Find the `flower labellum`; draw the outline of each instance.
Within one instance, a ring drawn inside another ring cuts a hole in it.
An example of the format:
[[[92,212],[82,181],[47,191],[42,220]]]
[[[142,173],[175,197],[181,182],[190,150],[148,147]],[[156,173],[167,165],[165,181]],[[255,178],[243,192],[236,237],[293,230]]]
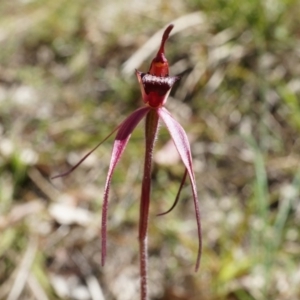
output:
[[[101,243],[102,246],[101,253],[102,266],[105,262],[106,252],[106,242],[108,203],[110,184],[115,168],[123,153],[133,131],[140,121],[145,117],[145,146],[144,169],[141,192],[139,231],[140,257],[141,295],[142,300],[148,299],[147,280],[147,251],[148,247],[147,243],[151,182],[152,158],[154,145],[158,131],[158,125],[160,118],[167,128],[185,167],[185,172],[177,195],[173,206],[166,212],[158,215],[163,215],[171,211],[177,204],[181,190],[187,176],[189,176],[191,184],[198,234],[199,246],[195,270],[199,269],[202,245],[201,236],[201,232],[200,213],[195,178],[192,161],[190,146],[186,133],[180,124],[173,118],[171,114],[164,106],[172,87],[179,78],[178,76],[169,76],[169,65],[164,53],[164,46],[174,25],[169,25],[164,32],[162,39],[161,44],[156,56],[152,61],[149,71],[146,74],[136,70],[136,75],[140,85],[143,100],[145,105],[132,113],[119,125],[102,141],[93,149],[89,152],[74,166],[68,171],[62,174],[55,176],[54,178],[68,175],[74,170],[94,151],[117,130],[116,137],[114,143],[104,191],[102,214]]]

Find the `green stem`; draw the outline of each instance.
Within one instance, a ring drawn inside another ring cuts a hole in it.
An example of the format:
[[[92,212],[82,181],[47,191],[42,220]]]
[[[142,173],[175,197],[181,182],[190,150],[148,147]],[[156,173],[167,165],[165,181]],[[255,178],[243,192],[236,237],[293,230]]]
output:
[[[148,300],[147,279],[147,261],[148,257],[147,252],[147,234],[148,228],[149,206],[150,202],[151,182],[152,158],[153,150],[156,137],[158,130],[158,123],[159,117],[156,110],[150,110],[146,117],[145,132],[145,141],[146,145],[144,167],[144,172],[142,184],[141,199],[140,211],[139,234],[140,256],[140,265],[141,287],[141,300]]]

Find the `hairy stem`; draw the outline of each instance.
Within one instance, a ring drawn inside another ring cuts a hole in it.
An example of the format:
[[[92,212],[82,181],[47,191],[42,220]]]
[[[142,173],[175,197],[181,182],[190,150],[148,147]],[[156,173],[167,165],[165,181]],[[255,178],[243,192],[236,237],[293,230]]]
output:
[[[158,129],[158,123],[159,117],[156,110],[150,110],[146,118],[145,130],[146,144],[145,155],[144,168],[144,172],[142,184],[141,199],[140,211],[139,234],[140,256],[140,265],[141,287],[141,300],[148,300],[147,279],[147,261],[148,257],[147,252],[147,234],[148,226],[149,206],[150,202],[151,182],[152,157],[154,145]]]

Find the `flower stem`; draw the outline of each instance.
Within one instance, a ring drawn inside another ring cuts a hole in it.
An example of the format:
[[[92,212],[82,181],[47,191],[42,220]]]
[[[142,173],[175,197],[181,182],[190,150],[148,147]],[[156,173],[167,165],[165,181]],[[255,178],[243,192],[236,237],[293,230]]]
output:
[[[148,228],[149,206],[150,202],[151,182],[152,157],[154,145],[156,137],[158,130],[158,123],[159,117],[157,111],[153,109],[154,110],[150,110],[146,117],[145,130],[145,141],[146,145],[144,167],[144,172],[142,184],[141,199],[140,211],[139,234],[140,256],[140,267],[141,289],[141,300],[148,300],[147,279],[147,262],[148,258],[147,251],[147,234]]]

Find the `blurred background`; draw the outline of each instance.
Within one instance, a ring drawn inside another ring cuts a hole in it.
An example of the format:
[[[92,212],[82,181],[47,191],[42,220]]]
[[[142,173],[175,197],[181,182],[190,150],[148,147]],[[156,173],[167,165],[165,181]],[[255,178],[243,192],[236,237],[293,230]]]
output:
[[[1,0],[0,5],[0,299],[16,300],[21,299],[127,300],[139,299],[138,227],[140,192],[144,152],[143,123],[136,129],[113,177],[108,216],[108,253],[105,267],[100,266],[100,227],[103,189],[114,137],[107,141],[68,177],[50,180],[51,176],[67,170],[117,126],[130,112],[141,106],[140,91],[133,69],[147,71],[158,47],[163,29],[171,22],[176,26],[166,46],[166,54],[171,66],[171,75],[181,75],[181,81],[176,84],[167,103],[168,108],[185,129],[191,141],[203,227],[203,253],[200,270],[194,273],[197,250],[196,225],[190,185],[186,182],[179,204],[170,214],[160,217],[155,215],[170,208],[176,195],[184,170],[163,125],[155,149],[149,235],[149,286],[151,299],[178,300],[227,300],[300,299],[300,207],[299,198],[300,176],[300,41],[300,3],[296,0],[197,0],[175,1],[29,0]]]

